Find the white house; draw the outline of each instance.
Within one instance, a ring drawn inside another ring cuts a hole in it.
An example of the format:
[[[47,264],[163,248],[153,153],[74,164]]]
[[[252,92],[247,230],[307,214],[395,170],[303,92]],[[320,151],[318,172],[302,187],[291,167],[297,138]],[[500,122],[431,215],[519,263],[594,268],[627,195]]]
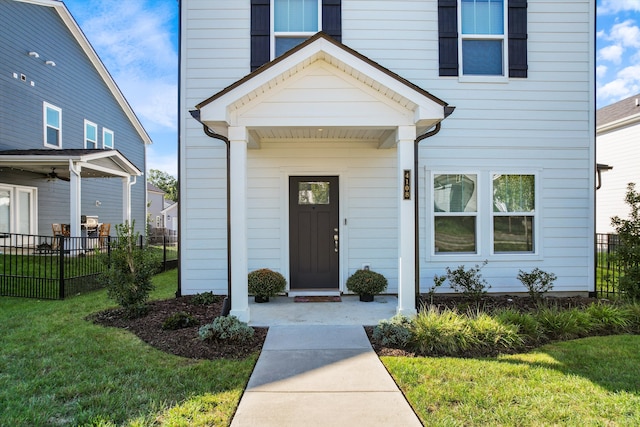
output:
[[[416,311],[415,293],[429,291],[435,274],[444,274],[445,267],[470,266],[488,261],[481,273],[495,292],[514,293],[525,290],[516,277],[519,271],[537,268],[557,274],[554,292],[587,293],[594,287],[594,194],[595,190],[594,105],[594,1],[495,0],[490,1],[254,0],[244,2],[183,0],[181,6],[180,158],[180,288],[183,295],[204,292],[231,293],[231,313],[248,321],[247,272],[268,267],[287,277],[289,295],[345,293],[347,277],[364,266],[386,275],[390,292],[398,295],[397,312],[409,314]],[[227,246],[227,209],[231,244]]]
[[[596,233],[614,233],[610,218],[616,216],[627,218],[630,211],[625,199],[628,183],[635,183],[638,190],[640,183],[640,94],[638,94],[597,110],[596,115],[597,131],[596,135],[597,143],[597,160],[599,165],[606,165],[612,168],[605,173],[601,173],[600,186],[596,195]]]

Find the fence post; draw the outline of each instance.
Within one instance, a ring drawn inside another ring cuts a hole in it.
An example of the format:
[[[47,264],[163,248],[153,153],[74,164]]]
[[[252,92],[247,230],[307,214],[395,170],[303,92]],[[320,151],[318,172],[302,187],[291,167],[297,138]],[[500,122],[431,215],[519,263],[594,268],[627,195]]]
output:
[[[64,263],[64,254],[65,248],[64,246],[65,240],[63,235],[58,236],[59,258],[59,298],[64,300],[65,296]]]
[[[167,272],[167,238],[165,234],[163,232],[163,271]]]

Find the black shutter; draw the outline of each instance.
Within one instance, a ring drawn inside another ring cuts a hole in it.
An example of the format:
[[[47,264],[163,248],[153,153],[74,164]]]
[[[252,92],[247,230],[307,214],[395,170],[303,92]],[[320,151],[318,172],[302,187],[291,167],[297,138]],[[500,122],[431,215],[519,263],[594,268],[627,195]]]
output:
[[[458,76],[458,40],[457,17],[457,0],[438,0],[438,26],[439,48],[439,76]]]
[[[522,78],[526,78],[528,69],[527,54],[527,0],[509,0],[508,5],[508,32],[509,66],[509,77]]]
[[[251,42],[251,56],[250,61],[251,71],[255,70],[264,64],[270,61],[270,0],[251,0],[251,26],[250,30]]]
[[[322,0],[322,31],[331,36],[338,41],[341,42],[342,23],[341,12],[341,0]]]

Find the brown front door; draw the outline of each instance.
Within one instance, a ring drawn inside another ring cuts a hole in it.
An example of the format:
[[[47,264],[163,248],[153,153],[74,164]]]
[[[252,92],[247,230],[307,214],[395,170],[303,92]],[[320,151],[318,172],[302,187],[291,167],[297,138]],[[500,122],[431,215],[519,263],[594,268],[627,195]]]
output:
[[[304,176],[290,177],[289,217],[290,221],[290,290],[307,290],[316,289],[323,290],[339,288],[338,278],[339,264],[339,192],[337,176]]]

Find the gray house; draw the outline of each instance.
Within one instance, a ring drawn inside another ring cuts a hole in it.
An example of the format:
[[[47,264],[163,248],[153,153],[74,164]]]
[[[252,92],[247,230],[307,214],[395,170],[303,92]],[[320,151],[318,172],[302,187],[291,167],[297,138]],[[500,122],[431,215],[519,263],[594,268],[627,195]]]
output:
[[[119,224],[127,220],[136,220],[139,232],[144,232],[146,201],[145,181],[141,176],[145,169],[145,150],[152,141],[63,2],[47,0],[0,0],[0,170],[0,232],[11,233],[51,235],[53,223],[69,224],[71,236],[81,236],[81,218],[96,217],[99,223]]]

